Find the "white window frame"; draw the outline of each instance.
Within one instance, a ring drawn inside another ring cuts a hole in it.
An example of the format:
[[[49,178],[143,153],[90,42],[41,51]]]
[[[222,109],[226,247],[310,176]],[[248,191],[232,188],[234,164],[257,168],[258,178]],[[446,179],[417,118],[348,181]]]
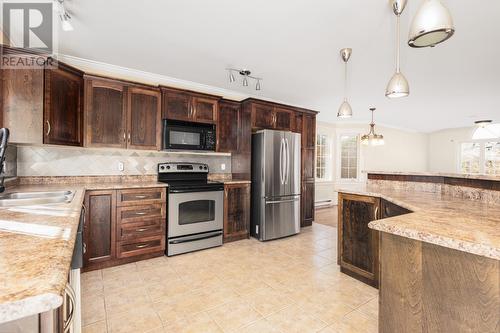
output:
[[[328,153],[328,157],[325,163],[325,172],[326,178],[316,178],[316,170],[317,164],[316,166],[317,154],[317,137],[316,139],[314,161],[315,161],[314,168],[314,172],[315,182],[322,183],[332,182],[334,177],[333,172],[333,165],[334,155],[333,157],[334,149],[334,139],[331,133],[327,133],[317,128],[316,136],[321,135],[325,135],[327,138],[327,143],[329,152]]]
[[[337,140],[336,148],[337,146],[336,161],[336,174],[337,172],[336,178],[338,183],[355,183],[361,181],[361,170],[360,172],[361,164],[361,152],[360,137],[360,133],[356,131],[343,131],[338,133],[337,134]],[[356,178],[345,179],[341,178],[341,136],[357,136],[357,173]]]
[[[480,145],[480,152],[479,161],[480,169],[479,173],[474,173],[479,175],[484,174],[486,174],[485,165],[486,158],[485,153],[485,146],[487,142],[489,142],[496,141],[496,142],[500,141],[500,139],[496,139],[492,138],[493,139],[485,139],[467,140],[459,141],[458,145],[456,149],[457,153],[457,163],[456,167],[457,173],[462,174],[463,174],[461,169],[462,161],[462,154],[461,156],[462,148],[462,144],[467,143],[479,143]]]

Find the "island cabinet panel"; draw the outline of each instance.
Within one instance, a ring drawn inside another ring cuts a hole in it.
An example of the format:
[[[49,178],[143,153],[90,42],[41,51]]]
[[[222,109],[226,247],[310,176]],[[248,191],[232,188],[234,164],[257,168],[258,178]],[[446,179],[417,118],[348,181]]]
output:
[[[240,134],[240,125],[239,127],[241,107],[239,103],[227,101],[221,101],[219,104],[219,110],[217,131],[218,135],[217,146],[217,151],[222,152],[236,152],[238,149],[238,138]]]
[[[127,92],[128,98],[128,109],[127,113],[128,117],[128,133],[127,148],[138,149],[161,150],[161,96],[159,90],[155,89],[148,89],[137,87],[130,87]]]
[[[339,193],[339,203],[338,207],[339,213],[338,234],[338,262],[341,267],[341,271],[375,287],[378,287],[379,273],[379,232],[373,230],[368,227],[368,223],[379,218],[380,210],[380,199],[376,197]]]
[[[110,80],[86,79],[85,86],[85,107],[86,129],[86,141],[85,145],[88,147],[107,147],[126,148],[127,112],[127,104],[126,87],[122,84],[116,81]]]
[[[224,242],[229,242],[249,238],[250,222],[250,184],[231,184],[229,185],[225,185],[224,219]]]
[[[191,91],[177,89],[165,87],[161,87],[162,95],[162,117],[165,119],[204,123],[217,123],[218,108],[218,104],[220,97],[211,95],[203,94]]]
[[[86,267],[95,264],[111,260],[115,257],[115,214],[116,196],[115,191],[88,191],[85,196],[85,209],[86,215],[84,229],[84,240],[85,248],[84,259]]]
[[[387,218],[401,215],[411,213],[411,211],[403,207],[397,205],[391,202],[384,199],[381,199],[381,218]]]
[[[44,71],[44,130],[43,143],[48,144],[79,146],[83,146],[83,73],[69,66],[59,63],[57,68],[46,68]]]
[[[135,188],[133,189],[125,189],[105,191],[87,191],[85,198],[85,206],[86,216],[84,228],[84,240],[86,251],[84,255],[84,271],[103,268],[163,255],[165,248],[166,226],[166,188]]]
[[[381,263],[379,313],[379,332],[389,333],[410,332],[424,333],[431,332],[452,332],[456,333],[477,332],[498,332],[500,325],[500,261],[432,244],[382,232],[381,239]]]

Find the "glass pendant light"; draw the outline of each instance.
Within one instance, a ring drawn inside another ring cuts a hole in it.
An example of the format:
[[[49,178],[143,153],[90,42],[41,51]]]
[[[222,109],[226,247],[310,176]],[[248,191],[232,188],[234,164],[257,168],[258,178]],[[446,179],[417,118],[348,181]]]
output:
[[[454,34],[455,30],[452,17],[448,9],[438,0],[424,0],[422,3],[413,19],[412,23],[410,27],[408,45],[415,48],[428,47],[432,47],[447,40]]]
[[[348,118],[352,117],[352,109],[347,99],[347,63],[352,53],[352,49],[350,48],[343,48],[340,52],[341,57],[345,64],[344,79],[344,100],[338,110],[337,117],[340,118]]]
[[[373,118],[373,114],[376,109],[376,108],[371,107],[370,110],[372,113],[371,118],[370,129],[369,133],[362,136],[361,138],[361,142],[363,145],[367,145],[376,146],[384,145],[384,139],[383,135],[375,133],[375,124]]]
[[[400,17],[406,5],[406,0],[392,0],[392,7],[393,11],[397,18],[396,29],[396,67],[396,71],[390,80],[386,88],[385,96],[389,98],[394,98],[407,97],[409,94],[409,85],[407,80],[400,70]]]

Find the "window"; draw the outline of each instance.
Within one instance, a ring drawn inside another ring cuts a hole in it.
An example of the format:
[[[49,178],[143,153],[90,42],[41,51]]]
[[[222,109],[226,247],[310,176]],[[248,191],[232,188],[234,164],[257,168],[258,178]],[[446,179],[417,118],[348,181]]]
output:
[[[460,173],[475,173],[495,175],[500,175],[500,141],[482,140],[484,141],[465,142],[460,145]]]
[[[317,180],[331,180],[331,150],[330,139],[328,135],[324,134],[318,134],[316,142],[316,165],[315,176]]]
[[[358,135],[341,135],[340,138],[340,178],[344,180],[350,179],[352,180],[358,178]]]
[[[495,141],[485,142],[485,166],[484,164],[486,174],[495,175],[500,175],[500,141],[494,142]]]

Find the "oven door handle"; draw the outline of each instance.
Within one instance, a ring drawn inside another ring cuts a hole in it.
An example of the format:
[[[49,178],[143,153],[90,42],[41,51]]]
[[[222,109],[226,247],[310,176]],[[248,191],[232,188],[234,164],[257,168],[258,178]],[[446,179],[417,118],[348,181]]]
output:
[[[208,235],[201,237],[197,238],[185,239],[173,240],[169,241],[169,244],[177,244],[186,243],[194,241],[202,240],[216,237],[220,236],[224,233],[220,232],[216,232],[218,233]]]
[[[169,189],[169,193],[186,193],[205,192],[212,192],[223,191],[224,189],[223,185],[219,188],[215,188],[199,189]]]

